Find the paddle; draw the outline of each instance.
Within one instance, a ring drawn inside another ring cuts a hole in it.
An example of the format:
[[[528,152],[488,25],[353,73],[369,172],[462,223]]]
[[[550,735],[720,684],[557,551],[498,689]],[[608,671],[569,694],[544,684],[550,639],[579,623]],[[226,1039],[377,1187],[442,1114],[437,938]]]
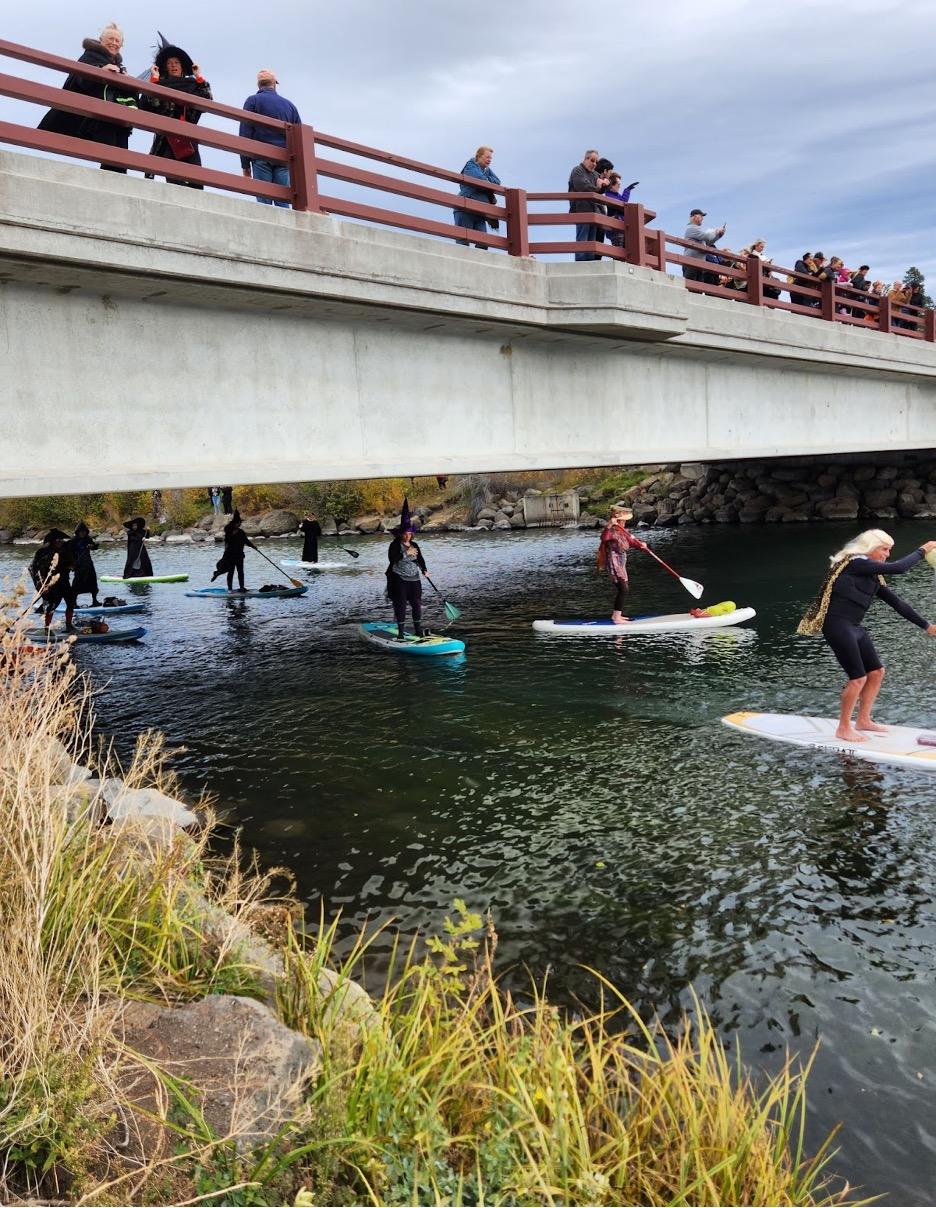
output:
[[[460,610],[442,597],[442,594],[426,573],[425,577],[433,589],[442,599],[442,601],[446,617],[451,621],[457,620],[461,615]]]
[[[704,591],[704,586],[697,582],[681,576],[671,567],[652,551],[645,543],[641,543],[640,548],[647,553],[674,577],[678,579],[681,584],[693,597],[697,599],[701,597]]]
[[[251,548],[267,561],[281,574],[288,579],[292,586],[299,588],[307,586],[300,581],[291,577],[271,559],[254,545],[251,542]]]
[[[350,556],[351,558],[356,559],[360,557],[360,553],[358,551],[348,548],[339,546],[338,548]]]

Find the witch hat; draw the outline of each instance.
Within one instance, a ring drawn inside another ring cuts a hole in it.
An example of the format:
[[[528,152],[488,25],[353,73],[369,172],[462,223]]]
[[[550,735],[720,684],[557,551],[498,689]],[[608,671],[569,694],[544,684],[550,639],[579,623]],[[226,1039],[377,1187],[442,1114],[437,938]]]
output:
[[[406,531],[415,531],[415,526],[412,520],[410,509],[408,501],[408,496],[405,495],[401,511],[401,517],[399,529],[401,534]]]

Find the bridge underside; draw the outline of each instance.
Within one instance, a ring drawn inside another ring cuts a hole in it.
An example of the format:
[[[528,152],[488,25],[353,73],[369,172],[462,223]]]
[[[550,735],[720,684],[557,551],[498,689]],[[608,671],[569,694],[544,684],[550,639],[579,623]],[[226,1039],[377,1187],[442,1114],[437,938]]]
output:
[[[681,281],[627,266],[523,261],[250,203],[6,153],[0,155],[0,422],[0,495],[53,494],[229,482],[249,483],[936,447],[936,353],[932,345],[688,294]]]

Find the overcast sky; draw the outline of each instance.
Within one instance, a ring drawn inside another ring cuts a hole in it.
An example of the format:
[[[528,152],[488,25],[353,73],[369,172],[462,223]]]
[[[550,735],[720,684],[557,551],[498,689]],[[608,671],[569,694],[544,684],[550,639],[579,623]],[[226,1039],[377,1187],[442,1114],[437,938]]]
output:
[[[102,7],[59,0],[34,0],[29,4],[3,7],[3,37],[76,58],[82,42],[113,18],[124,28],[126,66],[136,74],[148,65],[158,28],[192,54],[213,86],[216,99],[238,105],[253,90],[256,68],[270,65],[280,76],[280,89],[319,130],[459,170],[480,142],[495,146],[494,168],[504,182],[536,190],[563,190],[571,167],[593,145],[640,185],[634,197],[658,212],[658,224],[680,234],[691,206],[706,209],[713,224],[728,221],[727,246],[737,248],[762,235],[776,262],[788,265],[805,249],[842,255],[849,268],[868,261],[873,275],[892,279],[916,263],[936,286],[936,255],[931,247],[936,102],[930,60],[936,37],[936,5],[930,0],[663,0],[577,6],[566,0],[507,0],[497,7],[438,0],[346,0],[342,4],[283,0],[274,5],[251,0],[108,1]],[[0,114],[35,124],[39,111],[0,101]],[[50,79],[5,59],[1,70]],[[141,131],[130,145],[144,151],[149,141]]]

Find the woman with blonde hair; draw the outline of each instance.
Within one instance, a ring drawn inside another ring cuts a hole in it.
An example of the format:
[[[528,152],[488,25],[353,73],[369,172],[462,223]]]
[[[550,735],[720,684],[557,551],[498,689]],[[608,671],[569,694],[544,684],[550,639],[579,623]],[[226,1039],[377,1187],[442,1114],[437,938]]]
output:
[[[886,732],[887,728],[872,721],[871,710],[884,678],[884,668],[868,631],[862,623],[875,596],[930,635],[936,637],[936,624],[930,624],[885,584],[883,574],[903,574],[921,561],[936,545],[936,541],[929,541],[899,560],[887,561],[895,543],[889,534],[877,528],[863,532],[832,556],[830,570],[818,594],[799,624],[798,633],[810,635],[822,634],[846,673],[847,682],[842,692],[836,738],[851,742],[867,741],[860,731]],[[852,716],[857,703],[858,711],[853,725]]]
[[[492,148],[484,145],[478,147],[473,158],[469,159],[461,170],[463,176],[467,176],[492,185],[500,185],[501,181],[490,167],[494,152]],[[493,229],[497,229],[500,221],[495,218],[488,219],[476,212],[462,209],[453,209],[453,220],[455,225],[470,230],[486,232],[489,222]],[[498,200],[496,194],[482,183],[477,185],[464,181],[459,188],[459,196],[470,200],[496,205]],[[456,239],[456,243],[468,247],[468,240]],[[487,250],[485,244],[475,244],[481,250]]]
[[[610,509],[609,520],[601,535],[597,560],[598,569],[607,573],[616,587],[611,621],[616,624],[626,624],[631,619],[623,615],[629,583],[627,568],[627,552],[629,548],[647,549],[646,544],[626,529],[626,521],[633,518],[633,510],[619,503]]]

